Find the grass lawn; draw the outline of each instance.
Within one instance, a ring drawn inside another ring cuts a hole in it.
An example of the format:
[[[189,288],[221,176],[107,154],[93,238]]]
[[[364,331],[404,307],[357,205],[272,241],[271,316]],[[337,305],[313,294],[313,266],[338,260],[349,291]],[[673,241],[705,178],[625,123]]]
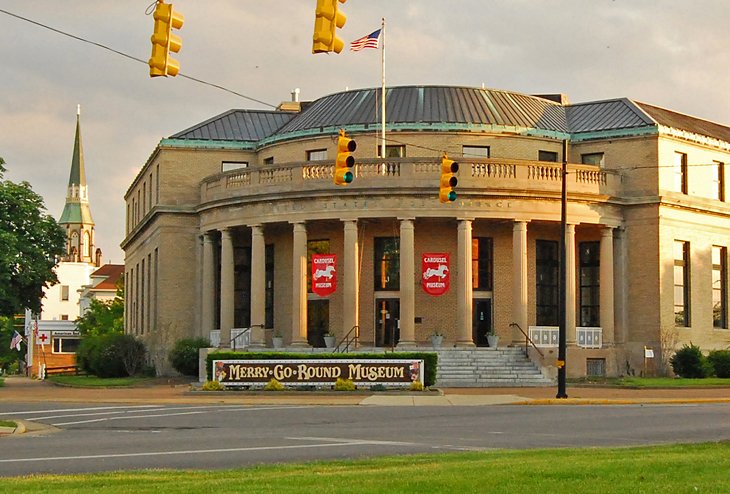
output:
[[[230,492],[263,493],[434,493],[475,492],[535,494],[556,493],[625,493],[660,492],[683,493],[730,493],[730,442],[632,448],[527,450],[518,451],[508,450],[389,457],[302,464],[282,464],[233,470],[209,471],[150,471],[60,476],[56,475],[4,478],[2,484],[4,492],[98,493],[173,493],[209,492],[217,494]]]
[[[590,384],[613,385],[621,387],[657,388],[704,387],[723,386],[730,387],[730,379],[726,378],[710,378],[696,379],[682,378],[660,377],[632,377],[611,378],[595,377],[590,377],[568,380],[574,384]]]
[[[83,387],[126,387],[146,384],[152,381],[152,378],[142,377],[103,378],[92,376],[48,376],[45,380],[52,382],[68,386]]]
[[[13,427],[13,428],[17,426],[16,422],[7,420],[0,420],[0,427]]]

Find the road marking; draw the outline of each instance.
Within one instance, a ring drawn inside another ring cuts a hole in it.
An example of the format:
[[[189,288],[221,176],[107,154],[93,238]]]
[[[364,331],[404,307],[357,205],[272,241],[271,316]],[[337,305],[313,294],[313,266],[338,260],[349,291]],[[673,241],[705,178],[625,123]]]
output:
[[[417,443],[406,443],[382,441],[358,440],[347,442],[343,442],[339,440],[335,442],[305,445],[268,446],[193,450],[167,451],[144,452],[136,453],[123,453],[92,455],[43,457],[16,458],[8,459],[0,459],[0,463],[39,462],[60,461],[85,460],[119,458],[184,455],[260,451],[286,450],[316,448],[340,447],[344,446],[401,445],[414,445]]]
[[[159,408],[159,405],[138,405],[136,406],[110,406],[86,408],[53,409],[48,410],[26,411],[12,411],[0,413],[0,415],[27,415],[62,412],[85,411],[103,410],[122,409],[136,408],[140,409],[151,408]]]
[[[285,439],[292,440],[322,441],[327,441],[335,443],[350,444],[362,444],[366,443],[372,445],[418,445],[419,443],[410,442],[394,441],[371,440],[367,440],[347,438],[312,437],[285,437]]]

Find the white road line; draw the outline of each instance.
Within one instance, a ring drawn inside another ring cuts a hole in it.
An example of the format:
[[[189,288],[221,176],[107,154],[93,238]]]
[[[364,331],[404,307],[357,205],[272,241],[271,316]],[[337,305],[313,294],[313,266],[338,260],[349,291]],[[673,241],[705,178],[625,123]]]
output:
[[[2,459],[0,463],[38,462],[82,460],[98,459],[139,457],[180,455],[222,453],[254,451],[264,451],[319,448],[387,444],[402,445],[416,444],[414,443],[392,443],[380,441],[366,441],[344,442],[336,442],[306,445],[267,446],[255,447],[230,448],[174,451],[163,451],[132,453],[125,453],[90,455],[22,458]]]
[[[0,412],[0,415],[28,415],[63,412],[84,411],[105,410],[138,408],[136,409],[155,408],[159,408],[159,405],[137,405],[135,406],[132,405],[128,406],[108,406],[102,407],[80,408],[58,409],[27,411],[16,411]]]
[[[287,409],[314,408],[310,405],[305,406],[298,406],[243,408],[235,407],[231,408],[219,407],[210,410],[211,407],[193,407],[162,409],[160,410],[191,410],[186,412],[153,414],[121,416],[108,417],[68,422],[49,424],[56,427],[74,425],[93,423],[116,420],[143,419],[187,415],[202,414],[214,412],[214,413],[234,411],[259,411]]]
[[[370,440],[366,440],[347,438],[314,437],[285,437],[285,439],[292,440],[321,441],[336,442],[346,444],[357,444],[366,442],[367,444],[376,445],[415,445],[419,443],[410,442],[392,441]]]

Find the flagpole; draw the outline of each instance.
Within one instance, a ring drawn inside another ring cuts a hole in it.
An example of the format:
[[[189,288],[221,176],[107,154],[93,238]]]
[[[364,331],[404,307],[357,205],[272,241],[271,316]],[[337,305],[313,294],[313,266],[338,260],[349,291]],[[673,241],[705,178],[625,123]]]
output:
[[[382,83],[381,106],[382,125],[381,134],[381,156],[384,160],[386,156],[386,140],[385,136],[386,128],[386,105],[385,100],[386,96],[385,73],[385,42],[384,44],[385,25],[384,16],[381,20],[381,31],[380,35],[381,49],[381,61]]]

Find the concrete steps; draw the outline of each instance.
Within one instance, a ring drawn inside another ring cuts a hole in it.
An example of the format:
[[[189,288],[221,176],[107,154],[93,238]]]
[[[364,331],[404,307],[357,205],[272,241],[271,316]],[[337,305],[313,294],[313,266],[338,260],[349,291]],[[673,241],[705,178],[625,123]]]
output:
[[[464,349],[442,349],[436,350],[439,356],[436,385],[443,387],[520,387],[549,386],[554,385],[554,381],[544,376],[536,366],[526,357],[521,349],[504,347],[495,349],[486,348]]]

